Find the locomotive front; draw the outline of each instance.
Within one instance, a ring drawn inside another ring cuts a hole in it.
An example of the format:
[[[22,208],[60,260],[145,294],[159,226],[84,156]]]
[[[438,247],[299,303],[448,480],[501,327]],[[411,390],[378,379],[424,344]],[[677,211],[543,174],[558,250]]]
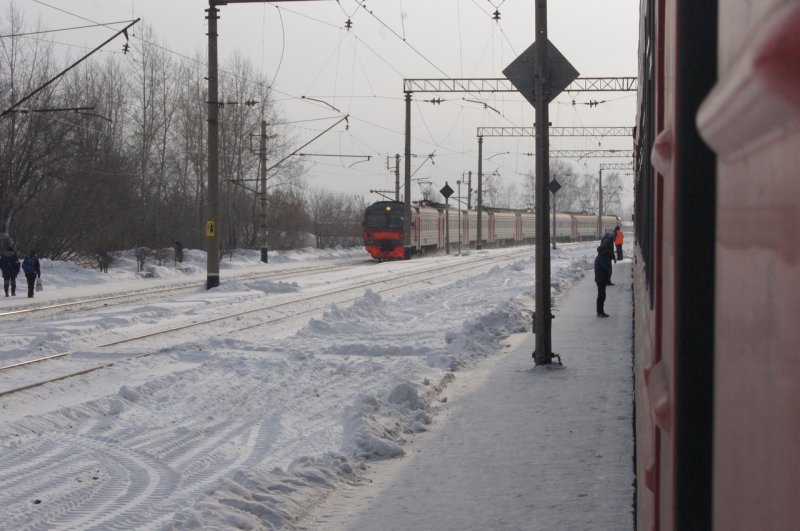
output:
[[[405,223],[403,218],[404,204],[400,202],[390,201],[381,201],[368,206],[365,211],[363,226],[363,235],[365,248],[372,257],[380,261],[392,259],[404,259],[404,227]]]

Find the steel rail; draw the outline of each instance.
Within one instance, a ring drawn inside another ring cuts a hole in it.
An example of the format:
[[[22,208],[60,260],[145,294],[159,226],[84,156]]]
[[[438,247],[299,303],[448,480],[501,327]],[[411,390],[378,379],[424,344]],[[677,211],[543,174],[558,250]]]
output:
[[[349,291],[358,290],[377,284],[385,283],[391,280],[383,279],[373,280],[354,286],[332,290],[327,292],[267,306],[251,309],[233,314],[214,318],[104,344],[98,345],[93,348],[104,348],[179,331],[189,328],[234,318],[244,315],[273,309],[289,305],[330,296]],[[446,264],[402,275],[406,278],[447,269],[445,272],[432,276],[427,276],[422,280],[417,280],[394,286],[389,286],[376,292],[381,293],[405,287],[435,278],[446,276],[481,267],[496,262],[501,262],[530,251],[524,248],[518,248],[499,257],[482,257],[456,268],[451,264]],[[57,377],[0,392],[1,397],[54,382],[85,374],[109,367],[121,362],[151,356],[154,352],[146,352],[121,360],[117,360]],[[255,328],[298,317],[298,316],[318,311],[329,304],[325,304],[312,308],[274,318],[255,324],[233,329],[222,333],[229,334]],[[38,362],[67,356],[72,352],[66,352],[0,368],[0,371],[17,367],[30,365]],[[355,300],[360,297],[356,296],[336,303],[348,302]],[[394,279],[398,278],[395,274]]]
[[[187,291],[203,287],[205,283],[192,281],[179,286],[175,286],[137,290],[105,296],[76,300],[68,302],[5,311],[0,313],[0,318],[5,317],[45,311],[99,303],[105,303],[112,301],[128,302],[127,299],[145,298],[151,295],[158,295],[172,292]],[[239,276],[231,277],[232,280],[248,280],[281,279],[298,275],[312,274],[324,271],[335,271],[343,269],[360,262],[355,261],[346,265],[323,266],[298,270],[265,273],[246,273]]]

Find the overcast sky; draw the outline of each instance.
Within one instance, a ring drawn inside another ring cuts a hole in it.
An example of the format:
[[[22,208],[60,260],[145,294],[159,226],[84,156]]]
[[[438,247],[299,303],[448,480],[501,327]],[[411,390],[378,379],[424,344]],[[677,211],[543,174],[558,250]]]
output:
[[[226,5],[220,8],[219,53],[222,62],[238,50],[264,71],[274,90],[280,113],[286,121],[321,119],[293,124],[289,133],[298,147],[348,113],[349,129],[343,123],[302,151],[310,153],[372,156],[370,160],[353,158],[319,157],[307,161],[308,185],[379,199],[370,189],[394,189],[394,178],[387,169],[387,157],[404,150],[403,78],[502,78],[502,70],[534,41],[534,0],[321,0]],[[412,145],[414,178],[432,181],[437,190],[447,181],[453,186],[468,171],[477,172],[477,127],[533,126],[534,109],[518,94],[415,94],[412,106]],[[548,9],[549,38],[583,77],[637,76],[638,0],[551,0]],[[3,10],[13,1],[24,10],[29,25],[39,22],[53,29],[142,18],[132,33],[141,33],[141,25],[152,27],[156,41],[176,54],[175,59],[207,52],[205,0],[0,0]],[[636,93],[563,93],[549,107],[552,126],[569,127],[634,126]],[[522,174],[533,171],[533,138],[485,138],[483,173],[497,172],[505,183],[522,183]],[[62,31],[49,36],[76,58],[114,33],[108,28]],[[630,137],[551,139],[551,149],[632,149]],[[597,173],[600,162],[625,162],[621,159],[589,159],[572,162],[577,171]],[[103,53],[119,53],[123,39],[110,43]],[[422,101],[436,97],[446,100],[439,106]],[[413,184],[413,200],[419,199],[420,186]],[[606,101],[594,108],[585,104],[591,100]],[[321,99],[341,111],[305,98]],[[491,108],[464,99],[481,99]],[[630,190],[632,177],[625,176],[626,186]],[[350,31],[344,27],[348,18],[353,23]],[[497,9],[500,19],[492,20]]]

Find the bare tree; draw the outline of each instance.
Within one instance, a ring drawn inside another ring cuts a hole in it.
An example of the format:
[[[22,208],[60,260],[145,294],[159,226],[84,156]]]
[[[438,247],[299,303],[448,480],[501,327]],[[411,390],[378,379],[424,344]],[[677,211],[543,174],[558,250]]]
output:
[[[323,190],[315,190],[310,193],[307,203],[309,214],[313,224],[313,230],[318,248],[326,248],[338,246],[352,246],[361,243],[361,222],[366,205],[363,198],[351,196],[345,194],[328,192]]]
[[[24,106],[0,119],[0,218],[3,232],[10,232],[15,216],[28,206],[51,177],[54,170],[65,155],[65,149],[60,149],[73,127],[71,122],[37,113],[26,112],[30,110],[59,107],[52,85],[29,99]],[[11,37],[0,41],[0,87],[9,97],[3,103],[15,103],[39,88],[57,73],[52,46],[45,41]],[[25,29],[24,21],[15,4],[10,3],[7,8],[0,30],[8,34],[22,33]]]

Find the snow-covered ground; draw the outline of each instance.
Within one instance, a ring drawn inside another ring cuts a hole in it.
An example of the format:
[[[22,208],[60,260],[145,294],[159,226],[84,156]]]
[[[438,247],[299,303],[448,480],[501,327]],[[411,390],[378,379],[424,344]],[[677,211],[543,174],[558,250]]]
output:
[[[28,300],[21,285],[17,297],[4,299],[0,311],[162,285],[187,284],[191,289],[179,294],[125,304],[42,316],[2,316],[0,366],[54,353],[69,352],[68,356],[29,367],[0,371],[0,392],[103,363],[105,368],[0,397],[0,527],[10,529],[264,529],[289,527],[337,487],[359,483],[370,461],[403,456],[409,435],[429,429],[435,403],[454,378],[500,351],[502,341],[512,333],[529,330],[534,282],[532,247],[522,254],[510,254],[508,249],[376,264],[361,249],[270,254],[270,264],[260,264],[258,252],[240,252],[222,262],[220,288],[205,291],[205,253],[188,249],[182,271],[170,264],[155,267],[152,279],[138,277],[134,257],[119,257],[106,274],[46,260],[41,264],[45,290]],[[595,255],[596,243],[560,245],[552,254],[552,289],[555,297],[584,275]],[[254,313],[207,327],[112,347],[104,344],[217,315],[252,308]],[[429,267],[448,266],[454,270],[476,259],[494,257],[500,262],[450,274],[432,273],[424,284],[393,284],[393,277]],[[339,265],[327,272],[273,280],[253,278],[252,273],[300,270],[312,265]],[[324,308],[303,301],[314,294],[327,294]],[[254,310],[269,301],[284,304],[259,313]],[[352,288],[363,279],[374,279],[369,287]],[[290,304],[295,316],[280,321]],[[274,323],[262,324],[265,314]]]

